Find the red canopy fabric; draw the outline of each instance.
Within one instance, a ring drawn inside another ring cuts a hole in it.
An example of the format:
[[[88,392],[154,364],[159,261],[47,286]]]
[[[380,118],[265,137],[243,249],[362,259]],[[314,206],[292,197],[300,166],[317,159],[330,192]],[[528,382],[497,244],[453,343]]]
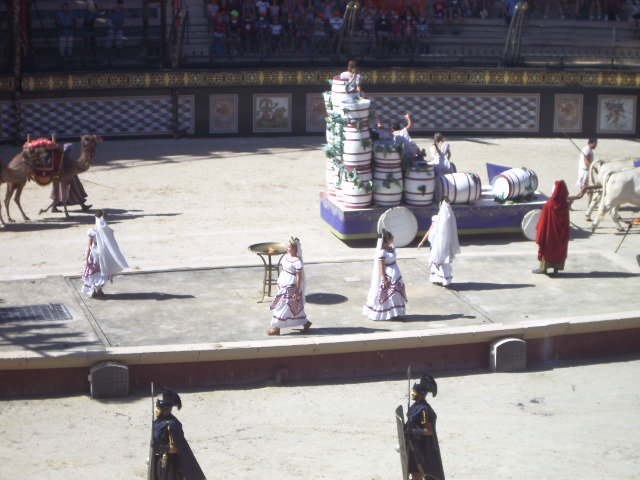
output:
[[[544,206],[537,227],[536,243],[539,245],[538,256],[539,260],[545,259],[547,261],[556,264],[562,264],[566,259],[570,234],[569,223],[569,205],[567,200],[568,194],[568,188],[563,180],[559,180],[555,182],[555,188],[551,197]]]

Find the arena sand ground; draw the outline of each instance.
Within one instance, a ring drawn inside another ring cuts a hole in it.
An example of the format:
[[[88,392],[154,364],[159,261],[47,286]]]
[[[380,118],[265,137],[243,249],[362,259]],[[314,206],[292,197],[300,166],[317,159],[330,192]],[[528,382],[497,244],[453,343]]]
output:
[[[247,245],[262,241],[283,240],[293,233],[302,238],[307,262],[371,258],[371,248],[353,248],[332,236],[319,217],[318,196],[324,185],[324,161],[321,137],[281,138],[107,141],[99,147],[94,168],[81,175],[94,208],[107,208],[119,241],[134,270],[163,269],[255,264],[255,256],[246,250]],[[447,479],[481,479],[636,478],[640,440],[638,415],[640,359],[635,358],[601,359],[586,365],[550,365],[539,371],[514,374],[489,374],[485,372],[452,372],[438,375],[440,394],[434,400]],[[178,413],[193,448],[210,479],[253,477],[285,479],[314,478],[394,479],[400,477],[393,416],[395,406],[406,403],[406,380],[387,377],[339,384],[270,386],[255,385],[244,388],[183,393],[185,409]],[[3,447],[0,451],[0,479],[144,478],[150,408],[148,399],[136,397],[102,402],[80,397],[1,401]],[[30,182],[23,192],[23,206],[34,222],[23,224],[15,205],[11,208],[17,223],[1,229],[0,280],[80,273],[87,228],[93,223],[92,216],[74,211],[72,221],[63,221],[60,213],[39,216],[37,211],[48,203],[48,190]],[[514,167],[527,166],[538,173],[541,191],[548,194],[555,179],[565,179],[571,192],[575,192],[578,152],[567,139],[466,138],[451,138],[453,157],[460,171],[477,172],[486,184],[485,161]],[[618,159],[640,156],[637,140],[602,139],[596,151],[596,158]],[[571,242],[613,250],[619,241],[613,222],[606,218],[595,235],[581,235]],[[631,234],[617,254],[628,260],[640,252],[640,236]],[[495,247],[482,239],[464,240],[463,249],[476,254]],[[499,245],[504,251],[530,248],[535,262],[535,244],[516,241]],[[17,147],[0,146],[0,159],[15,154]],[[571,219],[578,227],[587,227],[581,212],[574,212]],[[602,294],[594,278],[592,295]],[[428,139],[417,139],[420,146],[428,146]],[[584,199],[574,206],[584,210]],[[411,246],[406,255],[417,254]]]

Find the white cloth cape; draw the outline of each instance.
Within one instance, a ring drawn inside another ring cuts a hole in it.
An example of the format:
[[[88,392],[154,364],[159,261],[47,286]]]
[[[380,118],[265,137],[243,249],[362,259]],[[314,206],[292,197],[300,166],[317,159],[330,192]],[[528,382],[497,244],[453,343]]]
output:
[[[435,224],[431,230],[428,239],[431,245],[431,251],[429,257],[429,263],[439,265],[452,262],[456,254],[460,253],[460,247],[458,239],[457,222],[449,202],[443,201],[435,221]]]
[[[120,272],[129,267],[127,262],[120,250],[115,238],[113,230],[107,224],[104,217],[96,218],[96,241],[101,273],[105,276],[110,277]]]

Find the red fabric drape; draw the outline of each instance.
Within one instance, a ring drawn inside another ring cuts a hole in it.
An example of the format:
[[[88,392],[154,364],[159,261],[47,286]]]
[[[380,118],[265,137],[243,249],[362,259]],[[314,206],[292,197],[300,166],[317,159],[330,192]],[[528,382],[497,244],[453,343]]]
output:
[[[536,243],[539,245],[538,254],[538,260],[544,259],[555,264],[562,264],[566,259],[570,234],[569,221],[569,205],[567,200],[568,194],[567,187],[563,179],[555,182],[555,188],[551,197],[544,206],[537,227]]]

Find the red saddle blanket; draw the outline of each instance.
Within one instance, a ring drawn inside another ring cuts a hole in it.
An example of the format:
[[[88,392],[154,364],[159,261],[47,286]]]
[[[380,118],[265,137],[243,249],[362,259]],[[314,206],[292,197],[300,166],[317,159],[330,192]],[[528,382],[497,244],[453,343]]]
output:
[[[41,153],[34,160],[31,173],[31,178],[40,185],[48,185],[60,172],[62,164],[63,150],[59,144],[48,139],[43,138],[24,143],[23,149],[32,148],[38,149]]]

